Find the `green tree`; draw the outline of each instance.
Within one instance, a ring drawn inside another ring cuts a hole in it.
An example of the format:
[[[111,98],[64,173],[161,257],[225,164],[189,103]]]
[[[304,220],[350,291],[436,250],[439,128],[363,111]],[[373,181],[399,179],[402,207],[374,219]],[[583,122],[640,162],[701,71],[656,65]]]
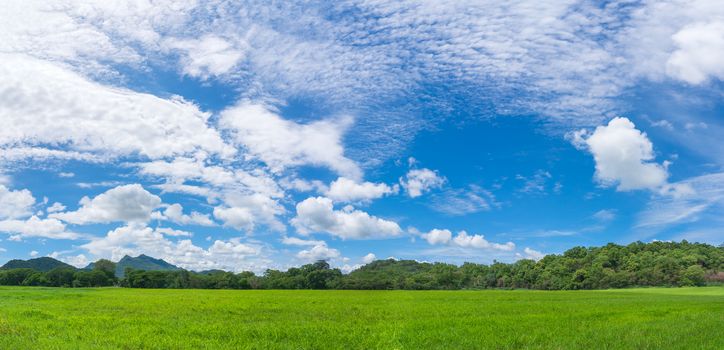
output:
[[[681,280],[680,285],[687,286],[699,286],[704,285],[705,281],[706,271],[699,265],[691,265],[683,272]]]

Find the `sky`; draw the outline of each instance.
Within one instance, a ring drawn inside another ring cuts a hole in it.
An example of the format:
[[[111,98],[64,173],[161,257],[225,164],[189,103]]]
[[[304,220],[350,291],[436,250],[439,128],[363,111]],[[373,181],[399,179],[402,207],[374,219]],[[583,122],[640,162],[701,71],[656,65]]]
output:
[[[377,259],[395,258],[454,263],[536,259],[574,247],[684,239],[718,245],[724,243],[724,7],[717,0],[592,2],[588,1],[340,1],[336,2],[202,1],[6,0],[0,12],[0,261],[50,256],[79,267],[101,258],[116,260],[145,253],[190,270],[260,271],[287,268],[323,259],[346,272]]]

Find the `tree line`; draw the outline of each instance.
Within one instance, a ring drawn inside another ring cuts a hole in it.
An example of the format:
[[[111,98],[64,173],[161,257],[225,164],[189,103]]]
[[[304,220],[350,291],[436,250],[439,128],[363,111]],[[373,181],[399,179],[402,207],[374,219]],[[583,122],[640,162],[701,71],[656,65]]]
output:
[[[258,289],[354,289],[387,290],[395,289],[416,290],[514,288],[550,290],[599,289],[645,286],[695,286],[724,283],[724,247],[683,241],[673,242],[632,243],[626,246],[611,244],[601,247],[575,247],[559,255],[548,255],[538,261],[524,259],[513,263],[495,262],[489,265],[466,263],[460,266],[451,264],[418,262],[413,260],[377,260],[345,275],[324,260],[283,271],[269,269],[260,276],[250,272],[236,273],[221,271],[199,273],[184,270],[174,271],[148,271],[127,269],[123,278],[119,279],[114,276],[115,264],[107,260],[99,260],[91,270],[76,270],[64,267],[42,272],[31,269],[13,269],[0,271],[0,285],[75,287],[117,286],[131,288]]]
[[[115,275],[115,270],[116,264],[106,259],[101,259],[94,264],[94,268],[89,270],[79,270],[69,266],[63,266],[54,268],[46,272],[36,270],[32,268],[16,268],[0,270],[0,285],[21,286],[73,287],[104,287],[117,285],[119,281]]]

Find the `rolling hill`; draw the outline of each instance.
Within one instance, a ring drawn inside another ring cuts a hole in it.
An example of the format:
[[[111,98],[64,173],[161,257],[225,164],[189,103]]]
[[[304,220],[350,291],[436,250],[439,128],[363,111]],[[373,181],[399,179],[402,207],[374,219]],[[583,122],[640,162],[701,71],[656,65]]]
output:
[[[31,268],[42,272],[46,272],[58,267],[65,267],[75,269],[75,267],[50,257],[42,257],[33,259],[25,260],[16,259],[8,261],[5,265],[3,265],[0,269]]]

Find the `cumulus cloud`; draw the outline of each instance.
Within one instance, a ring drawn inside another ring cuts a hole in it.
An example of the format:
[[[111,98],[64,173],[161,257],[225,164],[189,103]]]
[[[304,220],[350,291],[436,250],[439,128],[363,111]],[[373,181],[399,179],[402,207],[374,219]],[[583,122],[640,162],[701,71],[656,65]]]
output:
[[[326,244],[316,244],[312,248],[303,250],[297,253],[296,257],[302,260],[309,261],[324,260],[328,260],[337,258],[341,255],[339,251],[333,248],[328,247]]]
[[[214,217],[223,222],[225,226],[233,227],[238,230],[244,230],[251,231],[260,224],[265,225],[272,230],[281,232],[286,230],[286,225],[279,220],[278,216],[285,213],[286,210],[278,201],[259,193],[247,195],[236,193],[226,193],[223,198],[225,205],[214,208]]]
[[[426,240],[431,245],[449,245],[462,248],[468,248],[483,249],[503,251],[513,251],[515,248],[515,243],[509,242],[502,244],[490,242],[485,239],[483,235],[470,235],[464,231],[460,231],[454,238],[451,231],[446,229],[434,229],[426,233],[422,234],[422,238]]]
[[[369,253],[362,258],[362,262],[365,264],[368,264],[376,260],[376,255],[372,253]]]
[[[26,217],[32,214],[35,203],[35,199],[30,191],[26,189],[20,190],[11,190],[0,183],[0,219],[12,219]]]
[[[397,223],[372,216],[367,213],[348,206],[341,210],[334,210],[332,200],[324,197],[311,197],[297,204],[296,209],[297,216],[290,220],[300,234],[308,234],[314,232],[323,232],[346,239],[386,238],[400,235],[402,231]]]
[[[54,218],[42,219],[34,215],[25,220],[9,219],[0,221],[0,231],[11,235],[10,240],[21,240],[24,238],[31,238],[68,239],[72,240],[83,237],[79,234],[67,230],[65,224]]]
[[[359,183],[351,179],[345,177],[341,177],[330,184],[329,189],[326,193],[326,197],[330,198],[338,202],[366,202],[383,197],[383,196],[395,193],[399,190],[396,185],[391,187],[383,183],[379,183],[365,182]]]
[[[47,256],[60,260],[78,268],[84,268],[89,265],[90,261],[84,254],[70,255],[64,255],[60,252],[53,252]]]
[[[490,249],[506,251],[511,251],[515,249],[515,243],[509,242],[503,244],[493,243],[488,241],[484,239],[484,236],[480,235],[469,235],[464,231],[460,231],[456,237],[452,240],[453,244],[462,247],[466,247],[484,249]]]
[[[157,196],[147,191],[140,184],[133,184],[115,187],[91,199],[87,196],[82,198],[80,202],[81,207],[75,211],[49,214],[49,217],[58,219],[75,224],[101,223],[120,222],[146,222],[151,219],[152,211],[161,205],[161,199]]]
[[[521,256],[522,258],[529,259],[537,261],[541,260],[546,254],[528,247],[525,247],[523,253],[524,251],[524,255]]]
[[[252,231],[254,227],[254,216],[248,208],[238,207],[222,208],[224,207],[216,207],[213,212],[215,218],[222,221],[226,227],[228,226],[238,230]]]
[[[571,137],[573,144],[582,149],[586,149],[593,155],[596,165],[595,179],[604,186],[617,185],[617,191],[627,191],[639,189],[657,189],[666,184],[668,175],[667,162],[660,164],[651,161],[655,158],[653,145],[646,135],[637,129],[633,122],[623,117],[618,117],[609,121],[608,125],[597,127],[590,135],[586,130],[573,133]]]
[[[421,196],[424,193],[432,189],[441,187],[446,182],[445,178],[441,176],[435,171],[425,168],[421,169],[411,169],[404,178],[400,178],[400,183],[407,193],[409,197],[413,198]]]
[[[58,202],[54,202],[53,204],[46,209],[47,213],[51,213],[60,212],[64,211],[66,208],[67,207]]]
[[[177,157],[170,161],[162,160],[158,160],[150,162],[145,162],[137,164],[140,174],[168,179],[171,183],[183,183],[190,180],[204,182],[216,186],[228,185],[234,183],[237,179],[233,170],[221,166],[209,165],[205,164],[204,160],[187,157]]]
[[[140,174],[161,178],[167,180],[169,186],[183,186],[188,181],[201,182],[210,186],[214,193],[222,192],[231,189],[235,191],[244,191],[248,193],[260,193],[272,197],[282,197],[283,193],[275,180],[265,171],[259,168],[247,170],[241,169],[225,164],[219,165],[207,164],[207,160],[187,157],[176,157],[171,161],[159,160],[137,164]]]
[[[232,227],[238,230],[251,231],[264,224],[275,231],[285,231],[285,226],[277,217],[286,211],[279,201],[286,194],[279,185],[275,177],[263,168],[245,167],[240,169],[238,164],[225,163],[213,164],[203,157],[177,157],[172,160],[158,160],[136,164],[141,175],[163,179],[164,183],[153,186],[165,192],[188,194],[205,197],[208,203],[215,204],[214,217],[223,222],[225,226]],[[191,214],[191,219],[195,216],[199,224],[203,218],[203,214]],[[186,221],[183,217],[179,217],[182,223]]]
[[[289,120],[285,120],[265,106],[257,104],[243,103],[221,112],[219,124],[222,128],[231,132],[236,143],[244,147],[255,157],[267,164],[271,170],[277,173],[288,167],[307,165],[326,167],[341,175],[354,179],[361,179],[361,171],[355,162],[345,157],[342,137],[352,123],[352,118],[342,118],[316,121],[308,124],[299,124]]]
[[[168,220],[177,224],[184,225],[188,225],[190,224],[204,226],[214,226],[214,222],[210,218],[208,214],[202,214],[193,210],[190,214],[183,214],[183,207],[179,204],[172,204],[165,208],[162,215],[158,216],[159,219]]]
[[[295,177],[284,177],[279,180],[279,185],[288,190],[294,190],[300,192],[309,192],[313,191],[324,192],[328,191],[328,187],[322,181],[316,180],[308,180],[302,179]]]
[[[188,75],[201,78],[206,79],[210,76],[218,76],[228,72],[244,57],[243,51],[235,48],[229,41],[214,35],[206,35],[197,39],[167,39],[163,44],[169,48],[183,52],[183,56],[181,61],[183,72]]]
[[[423,239],[425,239],[428,243],[432,245],[443,244],[447,244],[451,241],[452,237],[452,231],[445,229],[434,229],[429,232],[422,235]]]
[[[699,84],[712,77],[724,80],[724,21],[715,21],[711,22],[700,22],[691,24],[685,27],[671,37],[677,48],[666,61],[666,72],[673,77],[692,84]]]

